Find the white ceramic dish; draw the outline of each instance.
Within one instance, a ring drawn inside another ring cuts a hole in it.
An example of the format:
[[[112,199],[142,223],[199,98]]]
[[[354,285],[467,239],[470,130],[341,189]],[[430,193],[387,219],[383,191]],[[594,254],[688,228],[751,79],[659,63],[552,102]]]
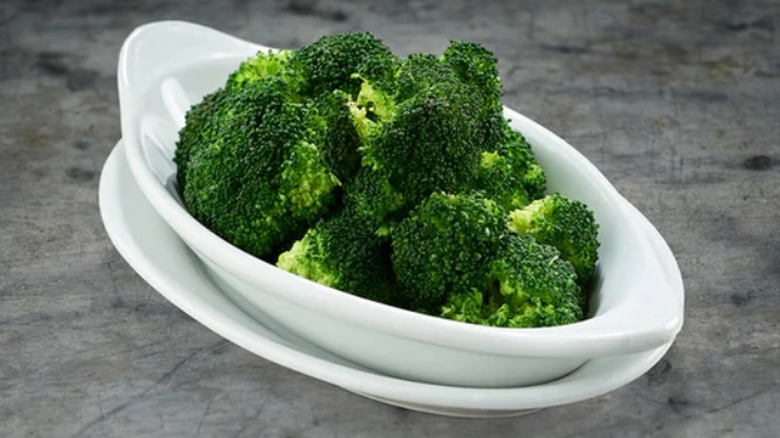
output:
[[[593,315],[583,322],[559,327],[535,329],[503,329],[464,324],[394,308],[337,291],[283,271],[233,247],[197,222],[182,208],[172,182],[176,170],[171,158],[186,109],[208,92],[218,88],[242,60],[265,48],[201,26],[179,22],[162,22],[143,26],[129,35],[120,54],[118,74],[123,136],[130,167],[140,188],[157,212],[198,256],[221,287],[251,315],[271,319],[297,335],[333,353],[383,373],[425,382],[462,386],[503,387],[536,384],[563,376],[592,358],[622,355],[655,349],[672,341],[682,325],[683,293],[679,270],[671,253],[658,254],[652,247],[664,243],[660,236],[644,233],[639,216],[590,162],[560,138],[524,116],[507,109],[513,127],[524,133],[549,176],[549,189],[583,201],[592,208],[601,227],[600,274],[592,303]]]
[[[519,388],[468,388],[426,384],[389,377],[372,371],[328,353],[299,338],[266,320],[254,320],[227,298],[211,281],[202,264],[150,205],[132,177],[120,142],[109,157],[101,174],[99,198],[101,214],[108,235],[122,256],[149,284],[168,300],[205,326],[241,347],[268,360],[312,377],[383,402],[420,411],[453,416],[492,417],[516,415],[542,408],[576,402],[603,394],[626,384],[642,375],[661,359],[671,343],[641,353],[591,360],[566,377],[544,384]],[[658,233],[645,221],[641,221],[648,234]],[[669,252],[664,244],[655,248],[659,253]]]

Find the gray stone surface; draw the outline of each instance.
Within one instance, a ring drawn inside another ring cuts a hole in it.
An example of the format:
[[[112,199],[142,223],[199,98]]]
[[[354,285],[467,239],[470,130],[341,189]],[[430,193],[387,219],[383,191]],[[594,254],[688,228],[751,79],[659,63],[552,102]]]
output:
[[[566,2],[415,1],[405,4],[292,0],[288,3],[135,1],[5,2],[0,8],[0,436],[310,436],[736,436],[775,437],[780,435],[780,5],[775,1],[614,1]],[[362,29],[373,31],[399,52],[440,51],[450,38],[479,40],[497,54],[505,84],[505,103],[556,131],[583,152],[659,228],[678,257],[687,288],[686,326],[666,357],[645,376],[619,390],[591,400],[508,420],[461,420],[416,413],[374,402],[267,362],[225,341],[175,308],[141,280],[114,250],[102,227],[97,208],[98,179],[104,160],[120,135],[115,69],[119,47],[131,29],[145,22],[172,18],[194,21],[276,47],[296,47],[328,32]]]

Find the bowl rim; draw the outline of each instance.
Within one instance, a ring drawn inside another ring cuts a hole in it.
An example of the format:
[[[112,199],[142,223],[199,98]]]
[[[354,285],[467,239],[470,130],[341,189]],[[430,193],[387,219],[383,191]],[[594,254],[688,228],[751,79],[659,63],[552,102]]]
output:
[[[144,25],[136,29],[128,36],[120,52],[118,67],[118,81],[123,138],[127,145],[125,150],[132,173],[146,197],[158,213],[189,246],[238,277],[249,281],[261,277],[275,278],[285,288],[268,288],[263,291],[279,295],[276,289],[284,289],[285,297],[299,306],[317,308],[330,315],[364,327],[405,338],[466,350],[475,350],[493,354],[554,357],[599,357],[643,351],[663,345],[674,339],[682,325],[682,283],[678,267],[670,250],[656,261],[671,278],[664,282],[668,293],[660,295],[672,304],[669,311],[651,327],[617,333],[603,327],[609,317],[617,321],[621,316],[609,312],[572,324],[553,327],[516,329],[473,325],[418,313],[372,301],[316,283],[280,269],[238,249],[209,230],[192,217],[168,192],[149,166],[137,136],[138,115],[132,109],[139,86],[133,68],[149,43],[186,36],[188,40],[202,38],[223,44],[224,52],[203,54],[205,59],[242,56],[269,49],[200,25],[177,21],[166,21]],[[519,123],[545,138],[566,152],[565,157],[590,174],[610,198],[612,205],[622,214],[627,214],[626,201],[597,168],[578,151],[558,136],[532,120],[510,109],[504,109],[515,125]],[[646,247],[650,245],[649,237],[637,233]],[[150,83],[159,78],[153,73],[145,76]],[[165,68],[157,66],[157,73],[165,72]],[[628,224],[638,230],[639,223]],[[663,245],[668,248],[662,238],[658,237]]]

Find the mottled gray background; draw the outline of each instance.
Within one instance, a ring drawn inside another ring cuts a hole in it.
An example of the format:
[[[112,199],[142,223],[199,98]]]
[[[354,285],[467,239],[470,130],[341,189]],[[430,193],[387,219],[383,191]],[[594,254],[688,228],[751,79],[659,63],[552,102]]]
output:
[[[123,1],[4,1],[0,5],[0,436],[270,436],[274,437],[431,436],[736,436],[777,437],[780,430],[780,100],[780,8],[778,1],[612,1],[564,2],[417,1],[369,6],[360,1],[222,2]],[[280,367],[239,349],[190,319],[144,283],[114,250],[102,227],[97,208],[98,177],[106,157],[120,135],[115,68],[119,45],[134,27],[149,21],[174,18],[195,21],[271,46],[296,47],[329,32],[361,29],[374,32],[401,53],[442,50],[450,38],[478,40],[496,53],[505,84],[505,102],[557,132],[583,152],[663,233],[679,260],[687,290],[686,325],[670,352],[651,372],[626,387],[591,400],[514,419],[464,420],[421,414],[376,403]]]

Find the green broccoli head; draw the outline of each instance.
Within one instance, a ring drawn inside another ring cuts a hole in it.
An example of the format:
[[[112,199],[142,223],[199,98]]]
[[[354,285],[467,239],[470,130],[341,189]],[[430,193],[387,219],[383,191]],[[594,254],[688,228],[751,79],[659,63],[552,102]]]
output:
[[[505,124],[504,135],[504,141],[500,143],[497,149],[502,155],[508,157],[513,166],[522,176],[522,185],[528,196],[529,200],[535,200],[543,197],[546,190],[546,174],[535,158],[533,151],[523,135]]]
[[[398,59],[382,41],[369,33],[348,33],[325,36],[314,42],[296,50],[290,61],[293,67],[305,81],[302,88],[302,94],[311,97],[316,97],[324,93],[330,93],[336,90],[341,90],[354,97],[358,94],[362,78],[375,82],[390,85],[393,81],[393,75],[397,67]]]
[[[289,68],[289,61],[293,51],[289,50],[271,50],[267,52],[258,52],[255,56],[248,59],[241,63],[239,67],[229,76],[225,88],[228,90],[239,88],[245,84],[261,81],[275,76],[283,79],[288,86],[291,92],[297,92],[298,87],[300,86],[301,78],[293,69]]]
[[[473,188],[484,192],[486,196],[498,202],[504,209],[511,210],[521,208],[543,195],[546,185],[546,175],[535,159],[532,149],[523,136],[506,126],[502,141],[496,145],[493,149],[482,152],[476,178]]]
[[[436,84],[413,97],[396,105],[395,116],[388,122],[383,123],[375,135],[369,135],[363,150],[363,164],[385,173],[392,184],[411,205],[415,205],[434,191],[458,192],[467,187],[475,177],[482,147],[478,121],[473,116],[478,109],[479,103],[471,89],[457,82]]]
[[[435,192],[425,200],[405,219],[391,233],[393,266],[399,286],[399,295],[415,310],[438,314],[441,306],[451,293],[483,283],[484,270],[483,265],[492,258],[499,236],[505,231],[505,212],[494,202],[476,193],[455,195]]]
[[[302,238],[294,243],[290,249],[279,256],[277,266],[295,274],[327,286],[380,302],[393,303],[393,280],[388,241],[374,233],[368,223],[347,208],[336,215],[320,221],[306,232]]]
[[[189,160],[194,150],[207,146],[218,136],[219,125],[212,116],[221,111],[222,104],[228,94],[223,88],[205,96],[200,103],[194,105],[186,114],[185,125],[180,131],[174,155],[174,162],[177,167],[177,185],[181,191],[185,185]]]
[[[185,205],[193,216],[217,234],[240,248],[261,258],[272,258],[285,243],[298,237],[333,204],[335,190],[340,181],[325,167],[317,146],[319,127],[305,105],[290,102],[286,95],[286,84],[280,80],[266,80],[245,84],[226,93],[219,106],[208,117],[208,129],[191,145],[184,184],[181,188]],[[182,136],[180,141],[187,142],[189,137]]]
[[[453,69],[463,82],[477,89],[483,97],[483,108],[488,112],[500,113],[502,109],[501,101],[502,89],[497,67],[497,61],[492,52],[476,42],[460,41],[452,41],[441,57],[443,61]]]
[[[394,189],[384,173],[368,168],[361,168],[353,180],[349,181],[344,187],[345,197],[345,209],[350,209],[355,215],[363,220],[378,234],[384,236],[389,234],[395,223],[407,213],[405,209],[406,203],[401,194]]]
[[[473,88],[481,97],[480,113],[477,117],[483,132],[483,144],[485,150],[493,150],[498,144],[505,143],[504,134],[505,121],[503,115],[503,107],[501,103],[502,85],[498,74],[497,61],[492,52],[476,42],[458,41],[452,41],[441,57],[442,61],[453,69],[462,82]]]
[[[554,246],[561,252],[561,257],[572,264],[577,274],[579,284],[588,285],[594,273],[598,256],[599,243],[598,238],[598,225],[595,220],[593,214],[586,205],[578,201],[571,200],[560,194],[555,193],[533,202],[524,208],[512,211],[509,216],[509,229],[519,233],[526,233],[535,237],[541,243]]]
[[[504,119],[485,109],[484,98],[478,86],[466,82],[453,67],[441,58],[428,54],[413,54],[400,63],[395,75],[395,86],[389,87],[362,77],[359,93],[349,103],[354,124],[363,143],[359,150],[362,166],[371,168],[386,175],[392,187],[401,194],[410,208],[435,191],[457,192],[467,189],[476,176],[481,153],[488,145],[496,143],[503,138]]]
[[[538,243],[531,235],[509,234],[501,239],[493,259],[486,264],[487,278],[486,287],[473,289],[451,295],[442,308],[441,317],[477,324],[506,327],[543,327],[573,323],[582,320],[584,297],[576,281],[576,275],[571,264],[561,258],[558,250],[551,246]]]
[[[460,79],[454,69],[439,58],[431,54],[421,53],[415,53],[410,55],[401,64],[396,74],[396,98],[399,102],[416,97],[420,93],[442,83],[447,83],[460,82]]]
[[[352,179],[360,166],[361,157],[359,151],[363,143],[357,128],[357,124],[352,115],[350,108],[351,99],[345,93],[338,91],[331,93],[324,93],[312,101],[311,107],[316,113],[320,126],[321,145],[320,150],[325,163],[329,170],[337,176],[341,181],[347,181]]]
[[[396,116],[395,98],[391,93],[378,87],[377,85],[367,80],[363,80],[357,97],[349,102],[350,111],[357,130],[363,142],[366,143],[371,138],[381,135],[383,124],[392,120]],[[369,165],[370,163],[364,161],[363,165]]]

